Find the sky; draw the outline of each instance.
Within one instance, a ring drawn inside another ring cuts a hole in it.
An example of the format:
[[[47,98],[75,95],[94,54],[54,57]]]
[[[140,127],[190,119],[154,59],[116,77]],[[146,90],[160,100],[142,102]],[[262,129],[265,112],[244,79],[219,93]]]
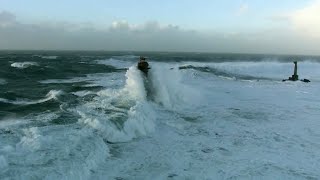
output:
[[[266,1],[256,0],[145,0],[72,0],[64,1],[42,0],[0,0],[0,49],[58,50],[111,50],[150,51],[211,52],[291,54],[301,54],[320,55],[320,0],[270,0]]]

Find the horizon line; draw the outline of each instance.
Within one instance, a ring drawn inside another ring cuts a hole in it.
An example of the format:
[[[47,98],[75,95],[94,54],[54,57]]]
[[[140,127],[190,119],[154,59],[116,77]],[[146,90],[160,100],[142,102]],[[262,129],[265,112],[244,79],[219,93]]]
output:
[[[198,51],[158,51],[156,50],[152,51],[148,50],[144,51],[138,50],[89,50],[73,49],[75,50],[69,49],[23,49],[0,49],[0,52],[9,51],[14,51],[18,52],[25,51],[40,51],[45,52],[43,51],[52,52],[59,52],[57,51],[66,52],[127,52],[146,53],[192,53],[211,54],[229,54],[248,55],[264,55],[283,56],[305,56],[320,57],[320,54],[317,55],[313,54],[300,54],[272,53],[259,53],[239,52],[218,52]]]

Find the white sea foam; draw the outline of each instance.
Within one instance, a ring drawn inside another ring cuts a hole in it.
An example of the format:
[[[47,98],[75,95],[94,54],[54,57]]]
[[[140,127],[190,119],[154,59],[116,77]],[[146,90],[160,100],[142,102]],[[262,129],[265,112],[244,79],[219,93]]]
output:
[[[9,128],[7,127],[14,126],[18,126],[23,124],[27,124],[28,122],[28,121],[21,119],[6,117],[6,118],[0,120],[0,129]]]
[[[94,94],[96,94],[94,92],[90,91],[79,91],[71,93],[77,96],[82,97],[83,97],[87,95]]]
[[[18,148],[25,150],[27,149],[31,151],[35,151],[40,149],[42,145],[45,145],[40,141],[44,141],[43,137],[39,135],[38,128],[34,127],[28,129],[24,129],[25,136],[21,138],[21,140],[19,144],[18,143],[19,147]]]
[[[124,146],[121,152],[121,160],[104,162],[99,168],[92,178],[101,178],[138,179],[142,177],[146,179],[260,179],[275,179],[279,178],[288,179],[318,179],[320,175],[317,168],[320,164],[320,155],[318,150],[320,134],[317,132],[320,127],[318,120],[320,116],[318,90],[320,84],[316,82],[307,84],[300,82],[280,83],[272,81],[263,82],[232,81],[219,78],[200,72],[200,77],[186,76],[180,77],[178,71],[170,74],[162,68],[163,74],[155,72],[155,74],[165,76],[158,79],[159,86],[169,86],[167,93],[159,93],[165,99],[169,99],[167,94],[178,92],[189,95],[184,90],[183,86],[194,85],[200,94],[204,96],[202,107],[194,106],[189,114],[179,113],[175,110],[171,113],[160,108],[154,109],[157,115],[156,130],[150,138],[143,138]],[[179,103],[180,99],[174,96],[171,100],[166,101],[170,108],[172,104]],[[187,99],[185,106],[193,104],[192,99]],[[158,69],[153,64],[150,76]],[[176,90],[171,89],[170,84],[175,84]],[[188,73],[193,70],[185,70],[179,73]],[[167,73],[170,78],[166,78]],[[165,68],[165,65],[159,66]]]
[[[147,134],[154,131],[154,126],[155,116],[152,109],[146,100],[146,93],[141,72],[134,67],[130,67],[126,74],[127,79],[125,87],[121,89],[109,89],[98,92],[98,97],[95,98],[95,101],[87,103],[83,106],[77,108],[77,111],[82,118],[78,121],[86,125],[99,131],[102,136],[109,141],[116,142],[120,142],[127,141],[139,136]],[[98,109],[103,109],[115,112],[112,114],[106,114],[103,112],[95,110]],[[120,129],[112,121],[123,121]]]
[[[73,77],[75,78],[67,79],[50,79],[39,81],[40,83],[45,84],[52,84],[63,83],[61,84],[66,83],[74,83],[79,82],[88,81],[89,79],[85,77]]]
[[[59,57],[57,56],[41,56],[41,58],[46,59],[57,59]]]
[[[91,74],[87,75],[87,77],[89,80],[88,82],[94,83],[85,85],[83,86],[90,87],[90,85],[102,86],[108,88],[119,88],[123,86],[125,84],[126,80],[125,78],[126,78],[123,74],[123,72],[115,72],[111,73],[103,73]]]
[[[123,91],[129,94],[131,98],[133,98],[138,101],[145,101],[146,99],[147,92],[146,91],[142,74],[136,67],[132,66],[133,67],[130,67],[126,74],[127,79],[126,81],[126,85]]]
[[[39,64],[35,62],[15,62],[11,64],[11,67],[14,67],[19,69],[23,69],[33,66],[39,66]]]
[[[33,117],[29,117],[30,120],[34,120],[42,122],[48,122],[59,117],[60,116],[56,113],[54,112],[50,112],[51,111],[47,112],[44,112],[37,115]]]
[[[272,78],[278,80],[286,79],[293,74],[293,68],[294,66],[292,62],[283,63],[275,61],[263,61],[261,62],[232,62],[210,63],[189,62],[181,63],[184,65],[192,65],[198,67],[211,67],[222,71],[227,73],[231,73],[235,75],[246,75],[259,78],[259,77]],[[298,63],[298,73],[300,78],[303,79],[305,78],[320,81],[320,71],[317,70],[320,68],[320,63],[311,61],[303,61]]]
[[[60,90],[50,90],[47,94],[45,98],[38,100],[35,101],[23,99],[15,100],[10,100],[2,98],[0,98],[0,102],[8,103],[18,105],[29,105],[42,103],[50,100],[53,99],[57,100],[58,96],[62,94],[64,92]]]
[[[135,56],[132,57],[126,58],[122,57],[114,58],[112,58],[101,60],[96,60],[95,62],[99,64],[108,65],[110,65],[117,68],[127,68],[133,65],[135,63],[131,61],[129,61],[133,58],[135,58]]]
[[[92,87],[96,86],[111,87],[118,87],[124,84],[125,81],[124,76],[119,76],[119,73],[115,72],[116,73],[103,73],[89,74],[85,76],[87,77],[76,77],[68,79],[50,79],[39,81],[40,83],[45,84],[57,84],[64,83],[68,84],[68,83],[87,82],[91,84],[88,84],[82,86],[84,87]]]
[[[92,173],[91,170],[96,169],[100,163],[109,157],[109,149],[102,139],[94,135],[92,131],[88,129],[82,129],[65,126],[53,126],[49,127],[34,127],[23,129],[24,134],[16,145],[15,151],[6,154],[12,159],[9,161],[15,164],[14,172],[19,172],[11,175],[15,179],[27,179],[31,178],[48,179],[89,179],[90,174]],[[36,166],[40,165],[44,168],[38,168],[34,171],[29,171],[30,166]],[[4,175],[9,174],[5,170]],[[20,161],[19,158],[23,158]]]
[[[176,68],[170,69],[172,67],[162,63],[154,63],[150,72],[151,82],[153,87],[152,88],[154,99],[156,102],[161,104],[167,108],[171,110],[176,110],[180,108],[186,108],[191,106],[194,107],[197,103],[201,102],[203,97],[197,91],[197,90],[187,85],[182,82],[183,73]]]

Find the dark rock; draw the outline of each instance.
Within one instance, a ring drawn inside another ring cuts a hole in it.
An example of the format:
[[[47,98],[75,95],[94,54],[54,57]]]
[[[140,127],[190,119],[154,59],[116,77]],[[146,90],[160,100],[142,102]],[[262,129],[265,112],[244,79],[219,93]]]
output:
[[[304,79],[300,81],[305,82],[307,83],[311,81],[307,79]]]

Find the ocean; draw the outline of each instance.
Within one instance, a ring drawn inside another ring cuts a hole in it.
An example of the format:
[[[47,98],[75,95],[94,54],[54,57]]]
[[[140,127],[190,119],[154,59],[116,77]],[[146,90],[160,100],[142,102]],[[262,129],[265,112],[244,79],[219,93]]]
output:
[[[0,51],[0,179],[113,179],[117,180],[138,179],[285,179],[320,179],[320,57],[310,56],[195,53],[127,52],[35,51]],[[140,55],[146,56],[151,67],[147,77],[135,67]],[[298,61],[298,73],[300,79],[310,79],[310,83],[286,81],[281,81],[293,75],[293,61]]]

